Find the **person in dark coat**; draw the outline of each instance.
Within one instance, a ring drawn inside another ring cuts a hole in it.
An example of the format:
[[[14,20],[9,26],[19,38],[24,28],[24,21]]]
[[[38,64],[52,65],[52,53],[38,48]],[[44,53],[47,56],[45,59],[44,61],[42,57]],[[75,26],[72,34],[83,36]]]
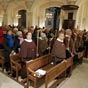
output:
[[[84,52],[85,58],[88,58],[88,31],[86,34],[86,38],[84,43],[85,49],[85,54]]]
[[[57,63],[58,63],[66,59],[66,52],[64,42],[64,33],[63,32],[59,32],[59,34],[55,42],[54,43],[51,53],[51,54],[54,58],[54,62]]]
[[[0,49],[3,49],[3,40],[4,36],[3,31],[1,26],[0,29]]]
[[[26,36],[26,38],[22,44],[21,45],[20,51],[20,55],[22,59],[22,63],[21,64],[22,68],[21,73],[21,78],[24,78],[22,79],[26,78],[27,75],[26,70],[26,61],[28,61],[34,59],[36,56],[36,46],[33,40],[32,41],[32,36],[31,32],[28,32]]]
[[[10,70],[10,57],[9,57],[11,53],[12,53],[16,52],[17,44],[17,43],[14,36],[12,35],[12,31],[10,30],[9,29],[7,33],[4,37],[3,46],[4,47],[4,51],[5,63],[6,71],[9,72]]]

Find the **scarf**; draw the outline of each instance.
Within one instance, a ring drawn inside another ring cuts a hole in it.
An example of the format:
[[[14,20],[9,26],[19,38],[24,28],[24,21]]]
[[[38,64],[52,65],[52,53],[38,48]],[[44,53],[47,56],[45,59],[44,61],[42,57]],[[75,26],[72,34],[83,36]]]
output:
[[[20,45],[23,43],[24,39],[20,37],[17,38],[20,40]]]
[[[29,39],[25,39],[26,42],[32,42],[32,39],[28,40]]]
[[[63,43],[63,40],[59,39],[58,37],[57,39],[58,41]]]
[[[14,45],[14,41],[12,35],[7,35],[7,37],[9,41],[9,46],[11,49]]]

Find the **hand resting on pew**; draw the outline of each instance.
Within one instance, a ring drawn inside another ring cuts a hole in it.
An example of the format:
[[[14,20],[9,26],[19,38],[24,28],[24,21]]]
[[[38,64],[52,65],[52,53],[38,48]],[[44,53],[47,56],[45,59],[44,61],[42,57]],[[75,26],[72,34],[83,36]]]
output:
[[[67,64],[67,60],[65,59],[61,62],[66,62]]]

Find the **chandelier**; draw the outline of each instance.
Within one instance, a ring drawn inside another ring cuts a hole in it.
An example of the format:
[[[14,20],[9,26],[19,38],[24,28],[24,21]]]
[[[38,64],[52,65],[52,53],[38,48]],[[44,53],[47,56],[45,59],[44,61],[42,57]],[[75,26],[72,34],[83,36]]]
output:
[[[17,14],[16,17],[17,18],[21,18],[21,15]]]
[[[47,12],[46,14],[46,18],[52,18],[52,16],[53,16],[51,12]]]

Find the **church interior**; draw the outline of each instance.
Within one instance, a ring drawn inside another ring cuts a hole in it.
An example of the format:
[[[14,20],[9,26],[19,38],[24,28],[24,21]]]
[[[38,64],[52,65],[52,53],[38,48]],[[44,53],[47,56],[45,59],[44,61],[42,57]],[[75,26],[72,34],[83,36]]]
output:
[[[11,88],[9,87],[18,88],[88,88],[88,82],[87,84],[88,78],[88,26],[88,0],[0,0],[0,88]]]

